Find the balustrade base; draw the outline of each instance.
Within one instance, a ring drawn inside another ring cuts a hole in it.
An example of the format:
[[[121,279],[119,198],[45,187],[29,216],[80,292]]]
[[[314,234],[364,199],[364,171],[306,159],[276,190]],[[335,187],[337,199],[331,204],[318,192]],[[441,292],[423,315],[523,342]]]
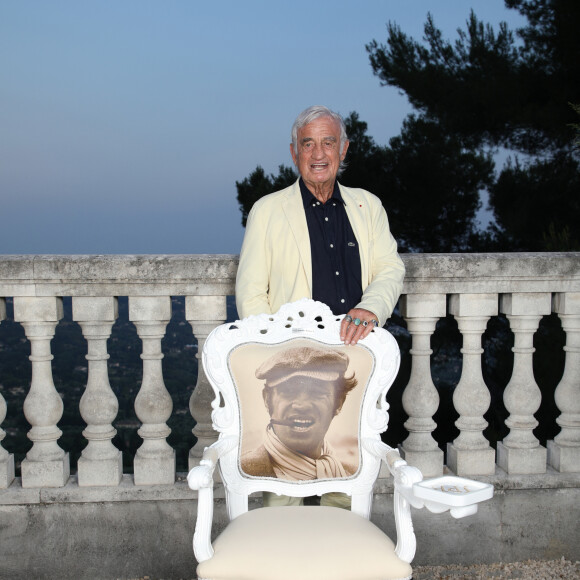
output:
[[[136,455],[134,461],[134,481],[135,485],[167,485],[175,483],[176,463],[176,457],[175,450],[172,450],[172,453],[165,457],[143,458]]]
[[[437,449],[429,451],[422,451],[406,450],[403,445],[399,445],[398,449],[401,456],[407,463],[420,469],[424,477],[436,477],[443,474],[444,460],[444,454],[441,449]]]
[[[196,565],[191,546],[198,495],[187,486],[186,473],[178,473],[176,483],[168,486],[134,486],[132,476],[125,474],[119,487],[78,488],[76,475],[72,475],[64,488],[22,490],[18,476],[9,489],[0,491],[0,577],[12,580],[28,580],[38,577],[63,580],[93,580],[99,578],[193,578]],[[480,504],[478,513],[460,522],[446,514],[437,516],[426,510],[413,510],[413,522],[420,548],[413,565],[472,564],[476,562],[511,562],[537,558],[549,560],[564,557],[573,561],[580,560],[580,533],[577,508],[580,503],[580,473],[561,474],[549,467],[543,476],[520,475],[508,476],[499,468],[494,476],[484,476],[481,481],[494,484],[497,493],[493,500]],[[377,480],[374,492],[372,521],[391,537],[396,535],[393,514],[393,477]],[[218,534],[229,522],[223,486],[217,486],[214,497],[214,535]],[[250,509],[262,505],[257,493],[250,498]],[[169,545],[172,557],[167,555]]]
[[[15,477],[15,471],[14,458],[13,454],[9,454],[6,459],[0,462],[0,489],[5,489],[9,487]]]
[[[509,474],[541,474],[546,472],[547,462],[547,449],[541,445],[534,448],[516,448],[508,447],[501,442],[497,442],[497,465]]]
[[[78,483],[79,487],[99,486],[118,486],[122,480],[123,472],[123,462],[121,450],[116,457],[107,459],[93,460],[87,459],[81,456],[78,461]]]
[[[70,476],[70,469],[69,454],[65,453],[64,457],[60,460],[48,461],[33,461],[26,459],[21,462],[22,488],[56,488],[65,486]]]
[[[496,469],[495,460],[495,450],[490,447],[486,449],[459,449],[452,443],[447,443],[447,465],[456,475],[461,476],[494,475]]]
[[[553,440],[549,440],[547,444],[548,460],[548,464],[558,471],[562,473],[580,472],[580,447],[562,446],[557,443]]]

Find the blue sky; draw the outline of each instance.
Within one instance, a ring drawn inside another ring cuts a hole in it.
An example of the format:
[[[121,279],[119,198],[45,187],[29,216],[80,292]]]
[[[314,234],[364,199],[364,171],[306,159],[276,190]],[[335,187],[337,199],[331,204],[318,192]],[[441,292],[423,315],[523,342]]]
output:
[[[502,0],[395,0],[291,2],[257,1],[129,0],[0,0],[0,254],[198,253],[238,253],[243,237],[235,185],[259,165],[274,173],[280,163],[291,164],[289,149],[291,123],[300,111],[311,104],[324,104],[345,115],[354,109],[369,126],[369,133],[381,145],[399,133],[403,118],[411,111],[404,96],[374,78],[364,45],[372,40],[386,41],[386,23],[393,20],[407,33],[419,40],[429,10],[447,38],[456,39],[456,28],[463,28],[472,7],[479,18],[495,26],[504,19],[512,29],[524,23],[516,12],[506,10]]]

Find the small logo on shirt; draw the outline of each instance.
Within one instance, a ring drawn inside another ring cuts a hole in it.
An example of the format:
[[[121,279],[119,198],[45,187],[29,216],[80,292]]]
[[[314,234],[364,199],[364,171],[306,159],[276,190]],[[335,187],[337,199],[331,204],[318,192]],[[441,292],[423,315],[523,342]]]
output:
[[[355,247],[356,245],[356,244],[352,242],[348,242],[348,246],[351,247]]]

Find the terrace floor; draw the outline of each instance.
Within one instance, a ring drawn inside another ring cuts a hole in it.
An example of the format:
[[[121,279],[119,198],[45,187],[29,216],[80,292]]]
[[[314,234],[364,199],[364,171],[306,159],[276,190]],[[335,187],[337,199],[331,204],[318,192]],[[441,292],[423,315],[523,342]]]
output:
[[[580,578],[580,562],[573,563],[562,558],[561,560],[542,561],[538,560],[531,560],[524,562],[487,564],[464,566],[460,565],[436,566],[416,566],[413,570],[413,580],[453,580],[468,579],[472,580],[497,579],[547,580],[566,579],[571,580]]]
[[[413,571],[413,580],[463,580],[511,579],[530,580],[580,580],[580,562],[571,562],[563,558],[559,560],[529,560],[524,562],[508,563],[483,564],[467,566],[459,565],[433,566],[414,566]],[[164,580],[147,576],[135,580]]]

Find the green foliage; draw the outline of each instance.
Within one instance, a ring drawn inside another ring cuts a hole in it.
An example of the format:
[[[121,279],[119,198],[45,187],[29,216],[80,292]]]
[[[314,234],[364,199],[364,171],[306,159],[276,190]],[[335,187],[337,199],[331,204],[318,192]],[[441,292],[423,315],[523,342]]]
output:
[[[472,10],[465,30],[459,30],[455,44],[445,40],[430,14],[425,25],[424,42],[418,42],[404,34],[395,23],[389,22],[387,43],[379,44],[375,39],[367,45],[371,66],[381,82],[401,89],[419,112],[426,128],[431,121],[438,126],[441,140],[450,139],[461,144],[465,153],[486,158],[485,148],[505,147],[525,154],[530,159],[524,166],[508,163],[492,187],[488,180],[481,180],[490,191],[490,204],[497,222],[485,233],[470,238],[472,249],[509,251],[518,250],[578,250],[579,230],[580,167],[573,151],[574,139],[578,140],[578,125],[569,102],[580,103],[580,3],[575,0],[506,0],[506,7],[520,11],[529,23],[514,33],[502,22],[497,33],[478,19]],[[420,205],[421,195],[410,183],[408,192]],[[439,183],[436,170],[432,175],[434,184]]]
[[[346,159],[346,168],[340,176],[340,183],[347,186],[363,188],[374,193],[385,200],[388,194],[384,178],[385,170],[386,148],[378,145],[371,136],[367,135],[367,123],[359,119],[359,114],[353,111],[344,119],[347,135],[349,139],[349,147]]]
[[[507,244],[515,251],[580,251],[580,169],[577,161],[568,153],[560,152],[545,160],[540,159],[525,165],[509,160],[497,181],[490,190],[490,202],[494,208],[494,213],[500,235],[508,237]]]
[[[401,135],[390,140],[390,146],[386,151],[384,182],[388,196],[382,200],[387,209],[391,225],[402,251],[443,252],[470,251],[476,243],[477,235],[475,221],[476,213],[480,206],[479,191],[492,183],[494,164],[490,156],[463,148],[459,140],[444,132],[437,123],[410,116],[404,122]]]
[[[395,23],[388,22],[388,40],[386,46],[374,40],[366,46],[373,71],[383,85],[395,86],[405,92],[411,104],[429,119],[437,119],[448,133],[460,136],[476,146],[484,140],[500,142],[511,113],[507,106],[505,93],[516,92],[517,82],[513,75],[517,67],[517,51],[513,45],[513,35],[503,24],[497,36],[490,26],[484,26],[472,12],[469,19],[467,31],[458,30],[459,38],[454,45],[443,39],[441,31],[435,27],[433,17],[429,14],[424,30],[425,46],[407,36]]]
[[[517,43],[513,32],[503,22],[496,34],[492,27],[481,22],[472,11],[465,30],[458,30],[458,39],[453,44],[443,39],[441,31],[435,26],[433,17],[429,15],[424,29],[426,46],[405,35],[396,24],[389,22],[387,44],[380,44],[375,40],[367,45],[372,68],[382,83],[397,87],[406,93],[413,106],[428,117],[437,119],[446,131],[460,136],[472,145],[484,143],[507,147],[528,153],[560,148],[569,144],[571,137],[569,125],[573,117],[567,103],[571,100],[578,102],[580,95],[580,4],[575,0],[556,0],[548,2],[508,0],[506,6],[519,10],[531,23],[516,32],[521,41]]]
[[[245,227],[248,215],[253,205],[257,200],[266,195],[273,192],[287,187],[296,181],[297,176],[292,168],[282,164],[279,167],[279,173],[275,176],[274,174],[266,175],[264,170],[259,164],[251,174],[240,182],[236,181],[237,194],[237,198],[242,216],[242,225]]]

